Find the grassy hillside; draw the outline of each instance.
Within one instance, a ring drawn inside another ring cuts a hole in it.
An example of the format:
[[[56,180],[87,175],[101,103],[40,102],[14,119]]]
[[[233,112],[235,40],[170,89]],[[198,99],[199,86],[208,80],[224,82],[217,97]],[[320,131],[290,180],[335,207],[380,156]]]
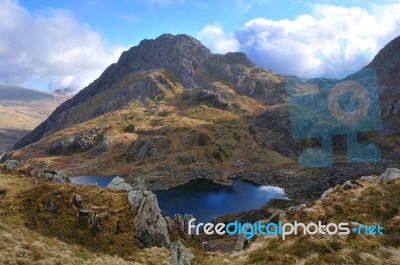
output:
[[[80,186],[41,181],[15,174],[4,174],[0,175],[0,234],[2,239],[0,243],[0,264],[171,264],[169,249],[161,248],[140,249],[134,244],[132,224],[133,216],[128,207],[126,193],[89,186]],[[358,189],[340,189],[332,193],[324,200],[318,200],[304,209],[288,211],[283,221],[288,222],[298,221],[306,223],[321,220],[325,223],[334,222],[355,222],[368,225],[379,224],[384,227],[384,235],[315,236],[293,235],[284,240],[270,236],[258,236],[251,240],[250,245],[245,251],[237,253],[206,252],[195,242],[180,238],[195,256],[194,264],[279,264],[397,264],[400,259],[400,179],[388,183],[360,180]],[[80,193],[87,206],[107,209],[110,217],[101,222],[101,231],[94,235],[88,229],[86,224],[75,226],[72,198],[75,193]],[[111,233],[111,227],[118,219],[121,224],[121,233],[115,235]],[[56,206],[56,212],[48,212],[40,207],[50,201]],[[220,242],[236,238],[226,237]],[[173,239],[177,239],[178,235],[173,235]]]

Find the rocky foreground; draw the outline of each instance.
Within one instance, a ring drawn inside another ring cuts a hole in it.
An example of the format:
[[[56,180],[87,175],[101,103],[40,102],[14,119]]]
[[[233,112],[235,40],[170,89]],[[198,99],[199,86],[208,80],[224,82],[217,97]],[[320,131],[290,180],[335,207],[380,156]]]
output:
[[[22,172],[4,168],[0,178],[0,212],[2,217],[0,221],[1,247],[0,264],[97,264],[101,263],[114,264],[363,264],[371,262],[375,264],[397,264],[400,250],[400,169],[390,168],[380,175],[365,176],[355,181],[349,181],[326,190],[319,199],[308,204],[296,205],[289,207],[278,207],[271,204],[263,207],[264,218],[260,218],[264,223],[281,221],[288,222],[349,222],[360,225],[381,224],[384,228],[384,235],[380,236],[351,235],[347,236],[291,236],[286,240],[270,236],[259,236],[247,241],[244,237],[218,236],[208,237],[204,235],[193,237],[187,236],[187,223],[192,217],[191,215],[167,217],[159,209],[156,196],[150,191],[146,191],[145,183],[139,179],[131,185],[116,177],[107,189],[94,186],[79,186],[68,183],[68,178],[55,177],[64,175],[59,172],[39,174],[29,177]],[[10,166],[11,162],[3,166]]]

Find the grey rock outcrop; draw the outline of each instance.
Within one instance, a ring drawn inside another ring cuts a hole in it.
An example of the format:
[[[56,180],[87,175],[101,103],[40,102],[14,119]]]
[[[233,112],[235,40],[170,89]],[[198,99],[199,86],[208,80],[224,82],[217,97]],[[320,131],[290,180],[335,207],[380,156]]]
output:
[[[400,178],[400,169],[396,168],[388,168],[386,171],[379,176],[380,180],[385,182],[389,182],[395,179],[396,179]]]
[[[73,201],[74,206],[79,209],[82,209],[83,207],[83,201],[80,194],[74,194]]]
[[[220,93],[206,90],[202,90],[198,92],[196,96],[196,100],[199,102],[207,102],[214,106],[218,108],[225,109],[227,109],[229,105],[229,104],[222,99]]]
[[[70,179],[64,172],[60,171],[41,171],[37,173],[36,172],[36,177],[39,179],[47,180],[57,182],[65,183],[69,183],[71,182]]]
[[[132,190],[147,190],[146,182],[144,180],[141,176],[130,176],[125,179],[126,184],[127,183],[129,183],[129,184],[132,188]]]
[[[172,243],[170,249],[172,260],[172,265],[189,265],[191,264],[194,257],[194,255],[190,253],[182,243],[179,240]]]
[[[248,240],[246,238],[246,234],[240,234],[237,239],[235,244],[234,251],[237,252],[243,251],[247,246],[248,242]]]
[[[20,166],[20,162],[16,160],[6,160],[4,164],[4,169],[8,171],[14,170],[15,169]]]
[[[48,155],[66,155],[71,154],[76,152],[79,153],[87,151],[93,147],[102,140],[105,130],[102,126],[98,126],[87,130],[67,137],[57,141],[51,145],[48,151]]]
[[[168,232],[168,225],[166,220],[162,214],[157,201],[156,195],[150,191],[136,190],[128,192],[128,199],[134,214],[134,221],[135,239],[140,247],[150,247],[154,246],[165,247],[169,247],[170,243],[170,240]]]
[[[103,153],[111,151],[113,144],[113,139],[108,137],[105,138],[105,139],[100,142],[93,148],[92,153],[93,156],[97,156]]]
[[[129,191],[133,190],[133,188],[130,184],[126,183],[124,179],[118,176],[117,175],[107,186],[107,188],[111,188],[117,190]]]

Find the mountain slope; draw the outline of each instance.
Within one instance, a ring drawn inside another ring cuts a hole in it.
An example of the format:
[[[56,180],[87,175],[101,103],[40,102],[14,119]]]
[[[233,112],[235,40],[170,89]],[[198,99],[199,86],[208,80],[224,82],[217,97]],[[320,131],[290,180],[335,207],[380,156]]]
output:
[[[0,85],[0,154],[11,149],[15,142],[20,139],[32,130],[39,124],[45,120],[58,105],[68,98],[65,96],[54,95],[30,89],[14,86]]]

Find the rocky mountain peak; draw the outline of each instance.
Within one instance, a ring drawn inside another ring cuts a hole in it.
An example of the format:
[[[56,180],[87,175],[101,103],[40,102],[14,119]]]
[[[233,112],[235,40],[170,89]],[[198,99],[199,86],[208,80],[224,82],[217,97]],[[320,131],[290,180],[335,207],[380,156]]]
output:
[[[137,100],[144,102],[148,99],[157,101],[169,93],[176,93],[175,89],[204,90],[202,95],[208,94],[206,90],[214,90],[211,96],[217,106],[225,106],[220,99],[221,88],[213,83],[227,84],[229,88],[236,92],[270,104],[283,101],[284,85],[280,76],[273,74],[255,66],[244,53],[236,52],[223,54],[214,54],[199,41],[187,35],[178,35],[164,34],[153,40],[144,39],[137,45],[122,53],[117,63],[112,64],[102,73],[100,77],[56,109],[54,113],[42,124],[15,144],[14,148],[18,149],[60,130],[112,111],[126,107],[130,102]]]
[[[393,73],[396,69],[398,72],[399,68],[398,67],[397,68],[400,57],[400,36],[398,36],[382,48],[369,65],[365,66],[371,69],[371,67],[375,68],[378,72],[386,71],[390,71],[390,73]]]
[[[158,68],[162,68],[170,70],[179,77],[184,85],[188,87],[194,85],[193,79],[191,78],[195,70],[200,67],[210,58],[211,54],[210,50],[204,46],[196,39],[187,35],[178,35],[164,34],[153,40],[142,40],[139,45],[131,48],[122,54],[117,64],[118,69],[127,69],[128,71],[135,72]]]

